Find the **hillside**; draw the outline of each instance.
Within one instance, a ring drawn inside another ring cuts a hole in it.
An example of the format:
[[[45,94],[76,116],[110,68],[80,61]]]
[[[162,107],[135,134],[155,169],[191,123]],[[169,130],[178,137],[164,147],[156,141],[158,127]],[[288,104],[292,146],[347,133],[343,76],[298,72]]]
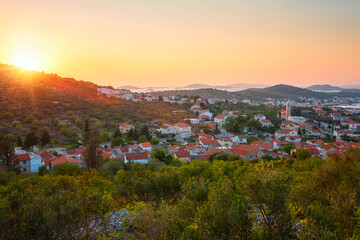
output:
[[[343,89],[339,87],[330,85],[328,84],[324,84],[326,85],[313,85],[306,88],[306,89],[314,91],[328,92],[331,91],[342,91]]]
[[[86,118],[90,120],[90,124],[99,128],[100,131],[114,132],[118,124],[122,122],[130,122],[134,123],[138,121],[144,123],[154,119],[161,119],[168,122],[173,122],[181,120],[185,117],[193,115],[181,112],[175,114],[172,112],[181,109],[173,104],[161,102],[151,102],[142,101],[137,103],[116,98],[111,98],[104,95],[98,95],[97,90],[99,86],[93,83],[84,81],[80,81],[70,78],[63,78],[54,74],[48,74],[24,70],[7,65],[0,65],[0,131],[6,134],[12,134],[13,137],[19,136],[23,137],[32,130],[39,133],[46,129],[50,134],[51,138],[63,143],[73,143],[78,141]]]

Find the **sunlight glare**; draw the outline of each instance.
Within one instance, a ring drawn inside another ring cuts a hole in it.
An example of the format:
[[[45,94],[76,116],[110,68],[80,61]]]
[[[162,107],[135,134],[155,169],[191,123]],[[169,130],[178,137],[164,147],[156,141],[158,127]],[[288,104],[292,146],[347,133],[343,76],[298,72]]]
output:
[[[14,65],[29,70],[40,70],[40,61],[39,57],[35,52],[30,49],[18,49],[14,55],[13,57],[14,59]]]

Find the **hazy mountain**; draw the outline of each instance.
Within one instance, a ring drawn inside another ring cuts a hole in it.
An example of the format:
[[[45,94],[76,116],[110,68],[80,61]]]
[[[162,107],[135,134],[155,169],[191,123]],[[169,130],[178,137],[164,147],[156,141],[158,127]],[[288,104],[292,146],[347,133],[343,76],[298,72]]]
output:
[[[308,90],[317,91],[325,92],[338,91],[342,91],[343,89],[339,87],[330,85],[329,84],[326,84],[322,85],[314,85],[307,87]]]
[[[136,89],[140,89],[137,87],[129,85],[124,85],[126,86],[120,86],[116,88],[119,89],[129,89],[127,90]]]
[[[182,88],[188,89],[186,88],[194,88],[198,89],[203,88],[212,88],[213,86],[206,84],[192,84],[188,85]]]

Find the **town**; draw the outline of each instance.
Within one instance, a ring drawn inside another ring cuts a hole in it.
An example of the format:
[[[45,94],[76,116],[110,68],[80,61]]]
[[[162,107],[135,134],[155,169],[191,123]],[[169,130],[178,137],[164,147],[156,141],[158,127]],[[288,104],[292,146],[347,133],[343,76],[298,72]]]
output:
[[[161,149],[165,153],[185,163],[201,160],[207,160],[213,156],[221,154],[229,154],[244,160],[267,159],[288,159],[299,154],[305,154],[309,157],[318,157],[325,160],[335,156],[341,156],[351,147],[360,147],[360,125],[359,121],[360,109],[360,97],[336,97],[329,99],[302,98],[297,100],[268,98],[264,101],[244,99],[230,99],[202,98],[198,96],[186,96],[166,95],[151,93],[134,93],[126,89],[98,88],[98,95],[104,95],[110,98],[120,98],[130,102],[137,102],[141,101],[154,102],[161,101],[182,106],[184,111],[189,111],[197,117],[183,119],[183,121],[172,124],[156,119],[144,124],[125,122],[119,123],[111,141],[104,141],[99,144],[103,160],[122,159],[125,163],[134,162],[145,164],[156,160],[156,154],[152,154],[155,149]],[[61,147],[40,149],[36,147],[31,151],[26,151],[20,148],[15,149],[16,156],[14,161],[18,162],[21,170],[25,172],[37,172],[41,166],[45,166],[49,169],[65,163],[83,166],[82,161],[83,147],[67,148]],[[243,111],[245,105],[251,107]],[[134,136],[137,130],[141,135]]]

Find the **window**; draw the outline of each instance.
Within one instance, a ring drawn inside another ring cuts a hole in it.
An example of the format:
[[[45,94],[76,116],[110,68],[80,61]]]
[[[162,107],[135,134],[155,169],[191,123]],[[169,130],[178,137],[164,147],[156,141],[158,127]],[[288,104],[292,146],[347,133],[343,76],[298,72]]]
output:
[[[26,164],[26,160],[22,162],[24,163],[23,164],[25,165]]]
[[[23,169],[24,173],[27,169],[25,168]]]

